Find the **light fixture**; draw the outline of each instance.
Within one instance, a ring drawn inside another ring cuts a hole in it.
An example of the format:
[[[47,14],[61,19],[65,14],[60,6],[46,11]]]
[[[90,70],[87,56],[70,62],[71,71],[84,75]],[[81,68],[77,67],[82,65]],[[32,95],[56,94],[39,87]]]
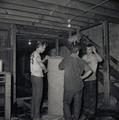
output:
[[[71,19],[68,19],[68,23],[72,22],[71,21]]]
[[[71,26],[71,19],[68,19],[68,28],[72,27]]]
[[[28,43],[28,45],[31,45],[31,40],[29,40]]]

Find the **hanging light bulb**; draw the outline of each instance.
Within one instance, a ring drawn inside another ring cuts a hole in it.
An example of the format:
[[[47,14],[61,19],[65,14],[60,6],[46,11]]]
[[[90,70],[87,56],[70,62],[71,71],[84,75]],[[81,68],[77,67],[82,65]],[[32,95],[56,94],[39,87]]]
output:
[[[71,19],[68,19],[68,28],[72,27],[71,26]]]
[[[68,19],[68,23],[72,22],[71,21],[71,19]]]
[[[29,40],[28,43],[28,45],[31,45],[31,40]]]
[[[68,22],[68,28],[72,27],[71,26],[70,22],[69,24]]]

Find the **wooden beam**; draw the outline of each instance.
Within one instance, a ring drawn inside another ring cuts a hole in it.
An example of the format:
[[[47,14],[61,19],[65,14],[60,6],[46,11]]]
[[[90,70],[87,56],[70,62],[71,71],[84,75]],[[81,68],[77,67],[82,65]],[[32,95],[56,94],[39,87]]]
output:
[[[114,1],[111,0],[105,4],[101,5],[102,7],[107,8],[111,10],[115,10],[118,11],[119,5],[119,4],[118,4]],[[100,3],[101,0],[80,0],[80,2],[92,4],[96,4]],[[78,3],[78,0],[74,0],[77,1]]]
[[[95,14],[95,17],[101,21],[109,21],[107,22],[112,23],[119,24],[119,20],[112,17],[108,16],[99,15]]]
[[[12,19],[6,19],[2,17],[0,17],[0,22],[5,23],[9,23],[14,24],[12,23],[16,24],[25,25],[39,27],[46,28],[55,29],[53,30],[57,29],[55,30],[69,31],[69,28],[63,28],[50,25],[46,24],[35,23],[28,21],[30,22],[26,21],[22,21],[17,19],[18,20],[14,19],[10,18]],[[74,29],[70,29],[73,31],[74,31]]]
[[[44,20],[41,21],[38,19],[33,18],[23,17],[16,15],[12,15],[6,14],[8,15],[4,14],[1,14],[0,12],[0,18],[3,19],[3,18],[7,20],[12,19],[10,20],[15,20],[22,21],[31,22],[35,24],[38,24],[49,25],[53,27],[66,28],[67,28],[67,24],[65,23],[61,23],[63,24],[54,22],[53,21],[51,22]],[[80,22],[79,24],[76,25],[72,24],[72,29],[75,29],[82,26],[80,24],[79,26]],[[86,24],[82,25],[85,26],[86,26]],[[83,24],[82,22],[81,24]]]
[[[104,36],[103,41],[103,45],[104,59],[104,100],[106,105],[109,105],[109,101],[110,91],[110,79],[109,75],[110,77],[109,71],[110,73],[109,68],[109,60],[110,62],[109,57],[109,25],[107,21],[104,21],[103,24],[103,33],[104,31],[103,38]]]
[[[36,18],[40,20],[40,19],[51,20],[49,21],[54,20],[56,22],[66,23],[68,18],[70,18],[70,16],[74,16],[76,13],[77,12],[73,12],[73,14],[70,14],[70,12],[66,14],[65,15],[65,10],[62,12],[61,10],[52,14],[50,13],[52,10],[51,8],[47,9],[43,9],[42,7],[36,8],[29,6],[23,6],[18,4],[8,3],[0,3],[0,6],[2,6],[1,9],[2,7],[1,11],[3,9],[5,12],[5,14],[7,10],[7,13],[11,14],[16,15],[27,17],[31,17],[32,16],[34,18]],[[72,21],[74,22],[71,24],[76,24],[83,23],[83,24],[88,22],[90,24],[96,22],[93,20],[87,21],[87,19],[82,18],[79,20]]]
[[[56,54],[58,57],[59,53],[59,41],[60,40],[56,39]]]
[[[85,12],[86,11],[92,7],[94,5],[90,3],[83,3],[79,1],[78,2],[74,1],[68,1],[70,2],[66,1],[62,1],[64,0],[59,1],[51,0],[35,0],[33,1],[45,2],[51,4],[53,4],[67,7],[81,10]],[[118,11],[112,10],[102,7],[98,6],[100,7],[95,8],[97,9],[92,10],[93,13],[95,13],[107,16],[116,17],[117,17],[118,19],[119,15]],[[114,15],[115,14],[117,15]]]
[[[30,32],[22,30],[22,31],[17,32],[17,35],[33,35],[40,36],[44,36],[44,38],[51,38],[64,39],[62,40],[66,39],[66,38],[58,36],[58,35],[49,34],[45,33],[34,32]]]
[[[93,26],[86,27],[82,29],[80,29],[81,32],[86,30],[97,26],[102,24],[103,23],[99,23],[92,25]]]
[[[108,17],[109,16],[115,18],[119,18],[119,14],[118,11],[114,11],[103,8],[100,8],[100,7],[93,11],[91,12],[93,13],[88,13],[87,15],[83,15],[84,12],[91,7],[92,7],[91,5],[81,4],[77,4],[77,2],[73,2],[70,7],[66,6],[67,5],[62,4],[62,6],[59,6],[57,2],[59,1],[53,1],[56,2],[52,4],[48,2],[52,2],[48,0],[45,0],[49,3],[45,3],[44,0],[40,0],[40,2],[38,2],[31,0],[25,0],[27,1],[20,0],[22,1],[16,0],[11,0],[13,1],[7,0],[2,1],[5,2],[6,2],[10,4],[19,5],[27,7],[34,9],[37,9],[36,13],[38,10],[39,12],[39,9],[42,5],[42,9],[43,7],[46,11],[46,8],[49,8],[47,9],[49,12],[54,10],[52,9],[56,6],[57,6],[53,13],[53,15],[57,13],[63,13],[66,18],[66,14],[67,16],[69,12],[70,13],[73,15],[79,15],[87,17],[93,16],[95,14],[103,15]],[[61,4],[61,1],[60,2]]]
[[[19,16],[23,17],[34,18],[39,19],[39,21],[45,20],[47,21],[60,22],[61,24],[63,23],[67,23],[66,16],[64,16],[64,13],[60,13],[59,15],[59,13],[54,15],[50,15],[49,10],[45,10],[41,9],[37,10],[37,12],[32,8],[30,8],[30,10],[33,9],[32,11],[29,11],[29,8],[28,7],[20,6],[13,5],[6,3],[2,4],[4,3],[0,3],[0,6],[2,6],[0,10],[0,13],[2,13],[6,14]],[[88,23],[90,24],[96,22],[93,20],[87,21],[87,19],[84,19],[80,18],[82,19],[73,21],[72,25],[73,24],[77,24],[81,23],[85,24],[83,23]]]
[[[16,101],[16,26],[12,24],[11,25],[11,43],[13,51],[12,50],[13,54],[13,103],[17,102]]]
[[[11,82],[12,84],[11,79],[11,73],[3,73],[5,78],[5,120],[10,120],[11,118]]]

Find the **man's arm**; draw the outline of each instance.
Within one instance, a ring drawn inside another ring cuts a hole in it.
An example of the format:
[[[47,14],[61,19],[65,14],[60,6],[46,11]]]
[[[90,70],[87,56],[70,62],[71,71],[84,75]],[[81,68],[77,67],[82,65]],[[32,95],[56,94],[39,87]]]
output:
[[[81,77],[81,79],[84,79],[88,77],[93,71],[92,70],[84,60],[83,63],[82,63],[84,67],[84,73]]]
[[[93,46],[92,48],[94,53],[96,57],[98,62],[102,62],[102,57],[96,52],[96,48]]]
[[[47,70],[45,66],[42,62],[40,58],[38,56],[36,59],[41,68],[43,69],[46,74]]]
[[[47,54],[43,60],[42,59],[42,63],[43,63],[50,58],[49,57]]]
[[[84,75],[81,76],[81,79],[84,79],[88,77],[92,72],[92,70],[90,70],[86,72],[85,71]]]

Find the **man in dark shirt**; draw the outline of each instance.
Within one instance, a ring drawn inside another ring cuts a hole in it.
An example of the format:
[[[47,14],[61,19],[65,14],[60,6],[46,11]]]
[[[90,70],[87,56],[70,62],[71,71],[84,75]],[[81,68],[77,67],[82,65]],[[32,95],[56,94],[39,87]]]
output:
[[[69,56],[63,59],[59,65],[59,69],[62,70],[64,70],[64,102],[63,100],[64,108],[64,116],[65,120],[72,120],[72,117],[70,108],[72,101],[74,102],[73,105],[74,105],[73,110],[73,115],[75,120],[79,120],[80,110],[82,101],[82,97],[83,85],[84,87],[82,79],[84,79],[89,76],[92,72],[92,71],[85,61],[84,62],[81,58],[80,59],[78,55],[79,53],[79,46],[75,45],[76,46],[72,45],[72,51],[71,49],[72,54]],[[84,71],[84,75],[83,73]]]

